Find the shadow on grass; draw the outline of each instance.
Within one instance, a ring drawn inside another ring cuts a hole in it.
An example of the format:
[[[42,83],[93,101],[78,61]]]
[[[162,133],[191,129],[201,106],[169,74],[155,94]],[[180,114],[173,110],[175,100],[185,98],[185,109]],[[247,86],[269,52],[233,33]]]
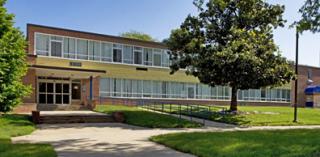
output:
[[[247,121],[243,115],[233,114],[227,114],[217,113],[213,113],[210,117],[210,119],[214,121],[226,123],[230,124],[239,125],[247,125],[251,122],[248,120]]]

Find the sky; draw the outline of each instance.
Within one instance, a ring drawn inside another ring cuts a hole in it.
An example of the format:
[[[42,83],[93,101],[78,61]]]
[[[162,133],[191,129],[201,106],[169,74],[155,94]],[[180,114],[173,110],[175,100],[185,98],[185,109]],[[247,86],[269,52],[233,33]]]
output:
[[[188,14],[196,14],[197,10],[193,5],[191,0],[7,0],[6,7],[9,13],[15,14],[15,26],[20,28],[24,33],[26,30],[26,24],[28,23],[51,26],[90,32],[112,35],[118,35],[123,32],[133,30],[146,33],[160,41],[169,37],[171,30],[179,27]],[[273,4],[283,4],[286,8],[284,17],[287,21],[285,28],[279,28],[274,31],[274,38],[282,53],[286,57],[291,60],[295,60],[295,30],[288,27],[290,24],[299,19],[298,9],[302,6],[304,0],[266,0]],[[320,33],[314,34],[305,31],[300,37],[299,58],[299,64],[314,66],[320,67]]]

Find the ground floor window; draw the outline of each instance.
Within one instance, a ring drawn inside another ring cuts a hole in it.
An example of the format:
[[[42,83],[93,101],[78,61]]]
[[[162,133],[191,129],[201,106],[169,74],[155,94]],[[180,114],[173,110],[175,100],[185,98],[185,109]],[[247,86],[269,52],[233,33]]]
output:
[[[162,81],[140,80],[127,79],[113,78],[100,78],[100,97],[110,97],[133,98],[158,98],[165,99],[169,98],[174,99],[187,99],[210,100],[231,100],[231,89],[226,86],[222,86],[210,87],[206,85],[198,83],[174,82]],[[273,89],[267,88],[257,89],[242,90],[238,92],[238,99],[241,101],[265,101],[286,102],[290,102],[290,89],[274,88]]]

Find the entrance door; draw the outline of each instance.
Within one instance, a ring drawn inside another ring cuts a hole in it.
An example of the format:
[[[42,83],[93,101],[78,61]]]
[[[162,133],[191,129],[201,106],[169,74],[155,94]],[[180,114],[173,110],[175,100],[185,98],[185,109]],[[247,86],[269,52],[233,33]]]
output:
[[[73,81],[72,84],[72,88],[71,86],[72,90],[72,100],[80,100],[81,98],[81,85],[80,81]]]
[[[195,86],[188,86],[187,90],[188,92],[188,98],[193,99],[195,98]]]
[[[70,104],[70,84],[67,80],[67,82],[56,82],[52,80],[40,80],[38,86],[39,84],[38,99],[38,103],[43,104]]]

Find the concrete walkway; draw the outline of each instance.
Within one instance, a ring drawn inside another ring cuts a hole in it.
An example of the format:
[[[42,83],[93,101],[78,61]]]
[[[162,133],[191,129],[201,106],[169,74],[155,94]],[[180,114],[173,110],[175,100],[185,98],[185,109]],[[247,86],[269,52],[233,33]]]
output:
[[[194,157],[191,155],[182,153],[152,142],[148,140],[151,136],[182,131],[188,131],[184,129],[150,129],[132,126],[119,123],[94,123],[88,124],[81,123],[83,124],[62,124],[50,125],[46,124],[40,125],[38,129],[29,135],[12,138],[12,143],[48,143],[52,144],[59,157]]]

